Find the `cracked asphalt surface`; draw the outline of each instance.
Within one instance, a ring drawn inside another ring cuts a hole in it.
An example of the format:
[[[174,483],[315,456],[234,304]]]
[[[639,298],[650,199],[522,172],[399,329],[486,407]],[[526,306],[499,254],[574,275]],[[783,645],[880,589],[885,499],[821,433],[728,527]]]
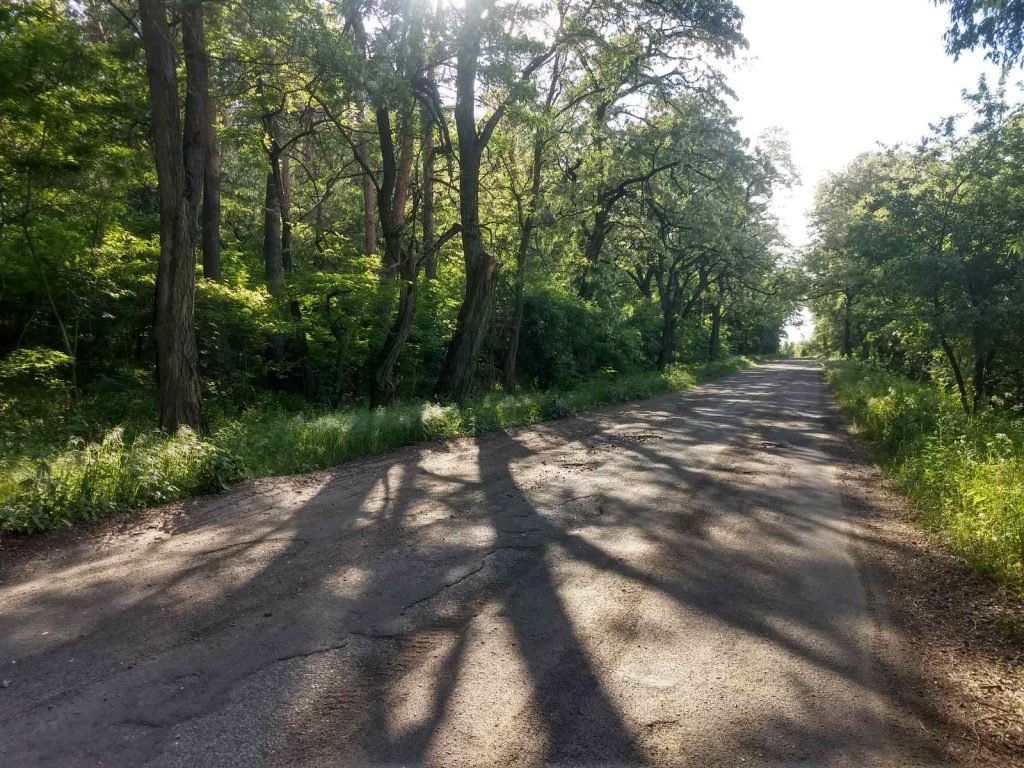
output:
[[[941,753],[905,697],[908,646],[892,623],[857,544],[858,527],[839,496],[831,452],[841,437],[819,368],[807,360],[769,363],[694,390],[501,435],[412,448],[308,476],[257,481],[224,495],[153,512],[131,529],[40,552],[0,569],[0,766],[503,766],[936,765]]]

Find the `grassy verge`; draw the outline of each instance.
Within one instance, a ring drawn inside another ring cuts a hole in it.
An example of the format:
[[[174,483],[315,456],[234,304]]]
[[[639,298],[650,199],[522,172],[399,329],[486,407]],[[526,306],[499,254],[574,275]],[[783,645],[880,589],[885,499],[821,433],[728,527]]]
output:
[[[849,361],[827,361],[826,374],[841,406],[864,435],[883,448],[887,467],[896,477],[903,491],[913,499],[924,524],[946,536],[954,550],[979,570],[1024,595],[1024,419],[991,412],[966,416],[955,400],[930,387],[907,380],[866,364]]]
[[[237,417],[220,419],[205,438],[183,429],[175,437],[147,431],[126,440],[123,428],[114,428],[94,443],[73,438],[65,448],[36,455],[10,455],[0,459],[0,532],[39,532],[75,522],[217,490],[238,479],[314,471],[359,457],[431,440],[483,434],[493,430],[529,424],[570,415],[602,405],[641,399],[672,391],[680,391],[751,365],[746,358],[732,358],[711,364],[670,367],[665,371],[600,378],[566,391],[496,393],[457,407],[415,402],[378,410],[354,409],[295,413],[272,407],[254,407]]]

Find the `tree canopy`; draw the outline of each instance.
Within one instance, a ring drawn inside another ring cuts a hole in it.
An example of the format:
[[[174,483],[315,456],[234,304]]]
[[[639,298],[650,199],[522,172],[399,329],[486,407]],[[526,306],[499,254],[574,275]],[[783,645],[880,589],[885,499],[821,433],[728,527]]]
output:
[[[1019,61],[1024,50],[1024,3],[1020,0],[936,0],[937,4],[949,5],[950,25],[946,37],[947,51],[958,58],[964,51],[980,48],[984,49],[988,58],[1000,64],[1010,65]]]
[[[921,378],[931,373],[951,383],[966,410],[976,410],[995,398],[1019,398],[1024,390],[1024,266],[1021,256],[1021,201],[1024,197],[1024,110],[1006,105],[1003,92],[983,88],[972,97],[976,118],[969,130],[959,130],[956,119],[941,121],[916,148],[892,148],[864,156],[820,185],[814,217],[815,241],[806,263],[812,279],[818,341],[826,349],[873,358]]]

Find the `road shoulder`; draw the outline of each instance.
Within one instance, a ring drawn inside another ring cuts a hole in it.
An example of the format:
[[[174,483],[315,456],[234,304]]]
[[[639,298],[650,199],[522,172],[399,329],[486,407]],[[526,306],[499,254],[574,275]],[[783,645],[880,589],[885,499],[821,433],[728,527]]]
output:
[[[873,651],[890,662],[878,667],[905,670],[900,679],[888,681],[916,718],[916,725],[937,736],[952,759],[967,766],[1024,766],[1024,603],[1001,592],[951,553],[939,536],[916,526],[912,506],[873,462],[871,449],[853,436],[837,411],[830,420],[837,440],[832,441],[836,476],[842,501],[854,528],[852,546],[865,579],[871,608],[887,617],[877,625],[895,627],[893,632],[880,630]]]

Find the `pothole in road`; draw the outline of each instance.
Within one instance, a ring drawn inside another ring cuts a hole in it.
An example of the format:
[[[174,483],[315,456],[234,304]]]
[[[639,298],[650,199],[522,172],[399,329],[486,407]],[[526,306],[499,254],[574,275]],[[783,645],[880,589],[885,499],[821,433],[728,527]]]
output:
[[[664,439],[663,436],[655,433],[639,432],[621,433],[614,436],[617,438],[624,441],[643,444]]]

